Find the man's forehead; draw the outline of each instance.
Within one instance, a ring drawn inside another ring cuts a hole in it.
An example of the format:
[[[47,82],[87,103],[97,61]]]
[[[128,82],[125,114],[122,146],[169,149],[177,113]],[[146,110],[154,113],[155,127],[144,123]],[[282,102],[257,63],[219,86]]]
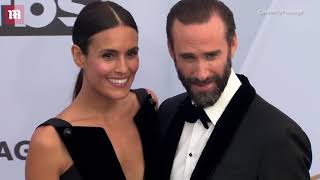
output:
[[[174,40],[178,40],[197,41],[201,41],[201,39],[205,40],[207,39],[216,40],[220,39],[225,38],[225,28],[223,23],[220,17],[216,16],[211,17],[208,22],[203,23],[199,23],[187,24],[189,25],[184,24],[178,20],[175,20],[173,25],[172,34]]]
[[[191,23],[186,24],[182,22],[178,19],[174,19],[173,23],[172,30],[173,33],[177,33],[179,34],[184,32],[185,30],[186,32],[190,31],[195,33],[199,31],[205,31],[220,32],[224,33],[225,32],[225,28],[224,23],[221,18],[221,17],[217,15],[212,15],[207,22]]]

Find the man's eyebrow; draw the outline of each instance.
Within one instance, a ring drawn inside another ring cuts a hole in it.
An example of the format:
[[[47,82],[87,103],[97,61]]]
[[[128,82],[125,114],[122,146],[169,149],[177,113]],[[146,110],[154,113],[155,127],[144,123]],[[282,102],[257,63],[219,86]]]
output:
[[[184,53],[180,53],[179,56],[182,57],[192,57],[196,56],[192,53],[186,53],[188,52]]]
[[[220,55],[221,54],[221,50],[215,50],[211,51],[204,53],[205,55],[216,56]]]

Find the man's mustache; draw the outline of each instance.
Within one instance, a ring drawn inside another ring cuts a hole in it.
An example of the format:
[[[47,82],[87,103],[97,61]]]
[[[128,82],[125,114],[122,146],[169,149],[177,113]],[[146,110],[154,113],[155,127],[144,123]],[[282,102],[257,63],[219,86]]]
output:
[[[210,83],[219,81],[221,80],[220,76],[216,75],[211,75],[213,76],[208,77],[204,80],[199,80],[198,78],[194,77],[188,78],[186,79],[188,83],[196,85],[205,85]]]

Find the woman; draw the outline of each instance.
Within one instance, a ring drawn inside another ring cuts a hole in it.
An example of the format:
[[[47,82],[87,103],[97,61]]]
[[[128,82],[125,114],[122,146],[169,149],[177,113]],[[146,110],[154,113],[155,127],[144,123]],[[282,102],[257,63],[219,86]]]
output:
[[[32,137],[26,163],[26,180],[76,180],[80,179],[141,180],[147,177],[149,171],[153,138],[152,122],[155,117],[155,102],[145,89],[129,90],[139,65],[138,50],[138,31],[135,21],[129,12],[114,2],[106,2],[93,2],[84,7],[75,21],[72,37],[74,44],[71,49],[75,64],[81,69],[76,85],[73,101],[66,109],[56,116],[38,127]]]

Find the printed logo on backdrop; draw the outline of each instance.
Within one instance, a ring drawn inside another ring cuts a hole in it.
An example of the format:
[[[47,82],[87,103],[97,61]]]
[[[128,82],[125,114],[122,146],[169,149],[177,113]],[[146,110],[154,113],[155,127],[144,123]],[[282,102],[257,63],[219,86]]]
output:
[[[0,141],[0,160],[6,160],[11,161],[16,159],[19,160],[26,160],[27,154],[29,149],[29,145],[30,141],[24,140],[18,142],[12,147],[10,147],[7,142],[8,141]]]
[[[37,36],[54,35],[52,36],[61,35],[71,35],[73,25],[77,15],[84,6],[90,2],[94,1],[96,0],[0,0],[0,36]]]
[[[12,148],[7,145],[9,144],[5,141],[0,141],[0,160],[6,160],[11,161],[16,159],[21,160],[26,160],[27,155],[29,147],[29,145],[30,141],[24,140],[23,141],[17,142]]]

